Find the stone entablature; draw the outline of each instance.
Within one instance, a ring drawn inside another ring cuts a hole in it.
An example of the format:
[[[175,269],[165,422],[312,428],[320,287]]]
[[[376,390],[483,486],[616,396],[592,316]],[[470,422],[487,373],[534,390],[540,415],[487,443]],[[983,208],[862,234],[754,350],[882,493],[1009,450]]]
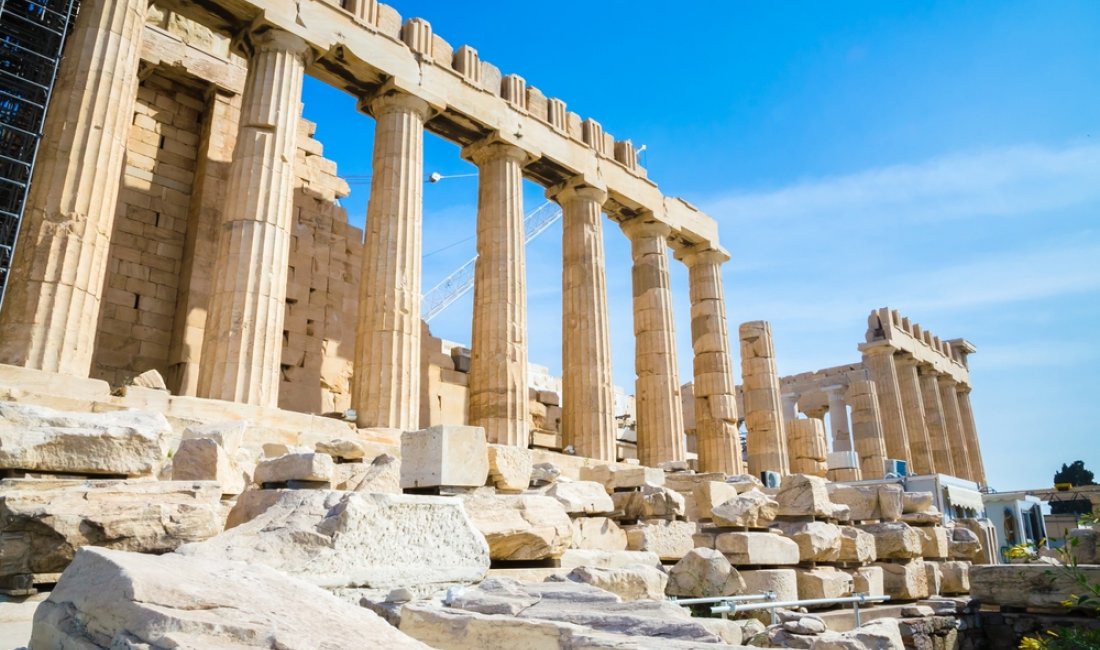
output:
[[[868,319],[868,329],[866,335],[866,342],[860,345],[861,351],[880,345],[886,345],[898,351],[910,354],[918,363],[930,365],[936,372],[950,377],[960,384],[966,385],[970,383],[966,356],[977,349],[964,339],[943,340],[907,317],[901,316],[898,311],[884,307],[877,310],[872,311]]]

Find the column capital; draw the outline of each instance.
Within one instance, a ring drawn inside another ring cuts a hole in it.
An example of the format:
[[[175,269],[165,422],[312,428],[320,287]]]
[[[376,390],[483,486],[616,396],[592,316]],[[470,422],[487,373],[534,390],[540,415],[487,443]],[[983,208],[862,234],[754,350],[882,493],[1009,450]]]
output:
[[[529,163],[537,157],[516,144],[503,137],[497,132],[465,146],[461,151],[461,156],[479,166],[490,161],[503,158],[517,161],[521,166]]]
[[[898,350],[897,349],[885,341],[875,341],[877,342],[860,344],[859,349],[862,354],[869,356],[876,356],[889,354],[891,355]]]
[[[953,388],[959,385],[957,381],[952,377],[950,375],[942,373],[938,375],[937,380],[941,385],[947,386]]]
[[[300,36],[281,29],[264,26],[253,26],[241,37],[252,55],[264,52],[286,52],[297,56],[306,64],[312,63],[313,51],[311,46]]]
[[[822,386],[820,389],[828,395],[838,394],[842,396],[846,393],[848,386],[844,384],[834,384],[830,385]]]
[[[561,204],[576,197],[596,202],[602,206],[607,201],[608,193],[605,184],[598,180],[592,179],[581,174],[572,177],[547,188],[545,194],[546,198]]]
[[[713,264],[719,266],[730,260],[730,256],[728,252],[722,248],[708,243],[701,243],[679,248],[674,253],[674,257],[682,262],[690,268],[700,264]]]
[[[904,351],[898,351],[895,355],[895,362],[900,366],[906,367],[913,366],[919,366],[919,362],[911,353]]]
[[[359,109],[367,113],[376,119],[384,115],[399,111],[416,113],[423,122],[430,118],[433,112],[431,105],[426,101],[413,95],[392,89],[386,89],[372,96],[361,98],[359,102]]]
[[[621,222],[620,226],[623,231],[632,241],[639,238],[650,237],[659,237],[667,240],[671,233],[671,228],[669,225],[657,220],[651,212],[644,212],[636,216]]]

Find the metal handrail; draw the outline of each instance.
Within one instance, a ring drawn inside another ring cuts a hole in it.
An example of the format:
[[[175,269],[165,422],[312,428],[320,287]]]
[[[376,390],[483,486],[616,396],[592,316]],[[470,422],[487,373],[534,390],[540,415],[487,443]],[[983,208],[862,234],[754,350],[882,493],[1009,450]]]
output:
[[[749,602],[763,600],[775,600],[777,596],[774,592],[763,592],[758,594],[712,597],[686,598],[671,598],[671,601],[678,605],[686,605],[712,603],[739,602]]]
[[[846,597],[809,599],[774,602],[739,604],[735,602],[728,603],[711,608],[711,613],[724,614],[758,610],[770,610],[773,625],[777,623],[776,608],[782,607],[787,608],[811,605],[821,605],[853,603],[856,628],[861,625],[861,620],[859,607],[861,603],[890,601],[890,596],[886,595],[871,596],[865,593],[861,593]]]

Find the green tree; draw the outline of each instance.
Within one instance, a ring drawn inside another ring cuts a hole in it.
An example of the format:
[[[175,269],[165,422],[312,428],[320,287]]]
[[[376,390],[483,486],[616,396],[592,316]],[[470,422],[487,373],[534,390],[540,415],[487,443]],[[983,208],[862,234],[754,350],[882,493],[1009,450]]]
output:
[[[1095,485],[1093,472],[1085,469],[1083,461],[1078,460],[1069,465],[1063,464],[1061,470],[1056,472],[1054,476],[1054,483],[1071,483],[1074,487],[1088,485]]]

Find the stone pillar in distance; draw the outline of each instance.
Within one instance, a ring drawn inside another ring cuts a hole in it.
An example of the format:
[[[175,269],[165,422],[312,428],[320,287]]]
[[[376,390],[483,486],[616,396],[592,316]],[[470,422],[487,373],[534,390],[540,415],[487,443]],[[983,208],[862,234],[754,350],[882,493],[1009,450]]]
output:
[[[844,393],[845,387],[841,385],[823,387],[828,397],[828,413],[832,430],[833,452],[839,452],[852,451],[851,428]]]
[[[946,375],[940,374],[937,379],[943,409],[945,426],[954,470],[957,477],[969,480],[976,480],[970,464],[968,447],[964,432],[961,411],[956,390],[957,382],[952,378]]]
[[[860,345],[863,356],[863,365],[876,387],[881,426],[885,441],[888,458],[896,460],[903,460],[911,464],[911,457],[900,392],[894,358],[895,349],[891,346],[881,343]]]
[[[202,350],[198,392],[199,396],[277,408],[287,279],[298,124],[301,113],[301,93],[309,46],[299,36],[273,30],[251,35],[253,50],[242,100],[241,119],[227,186],[227,202],[217,241],[217,258]]]
[[[67,41],[45,123],[23,222],[0,319],[0,362],[86,378],[90,371],[126,145],[133,117],[138,81],[138,69],[147,4],[144,0],[85,0]]]
[[[739,334],[742,364],[742,375],[744,414],[747,431],[747,456],[748,472],[758,478],[765,471],[773,471],[785,475],[789,474],[787,439],[780,397],[780,391],[770,324],[764,321],[753,321],[740,324]]]
[[[880,414],[876,388],[872,380],[851,381],[846,398],[851,408],[851,421],[854,445],[859,458],[861,476],[863,480],[880,479],[885,475],[886,448],[881,426]]]
[[[909,443],[912,462],[910,473],[921,475],[935,474],[935,467],[919,381],[916,360],[908,353],[899,353],[895,358],[898,382]]]
[[[956,475],[945,422],[944,411],[939,390],[936,371],[926,364],[919,367],[918,374],[932,454],[936,472],[952,476]]]
[[[563,251],[562,330],[563,334],[562,421],[563,446],[572,446],[577,456],[607,461],[616,461],[616,430],[603,239],[603,220],[602,207],[607,198],[606,189],[578,177],[548,189],[547,196],[562,207]]]
[[[632,276],[634,327],[636,346],[635,368],[637,377],[635,389],[638,456],[641,464],[653,467],[662,462],[685,459],[685,448],[683,418],[678,377],[667,249],[670,227],[643,213],[622,223],[621,227],[631,241],[633,264]]]
[[[361,104],[376,120],[370,197],[368,203],[360,285],[352,395],[358,426],[405,431],[419,429],[420,378],[423,151],[423,126],[430,113],[430,106],[421,99],[400,93],[388,93],[366,100]]]
[[[700,249],[690,247],[679,251],[676,256],[688,266],[690,287],[694,382],[693,386],[699,471],[739,474],[744,471],[739,430],[734,379],[721,271],[722,266],[730,257],[725,251],[712,248]]]
[[[967,444],[967,454],[973,479],[980,486],[988,486],[977,430],[970,398],[971,387],[963,384],[958,384],[956,390],[964,436]]]

